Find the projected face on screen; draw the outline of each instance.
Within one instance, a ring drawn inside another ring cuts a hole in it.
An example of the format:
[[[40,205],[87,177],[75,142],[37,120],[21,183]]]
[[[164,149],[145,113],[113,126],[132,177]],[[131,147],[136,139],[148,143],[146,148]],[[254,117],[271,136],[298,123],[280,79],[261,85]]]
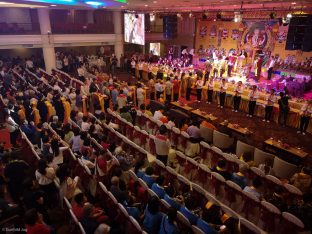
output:
[[[145,37],[144,18],[144,14],[130,14],[126,13],[125,15],[124,13],[124,19],[125,31],[124,29],[125,42],[143,45],[145,44]]]
[[[150,43],[150,50],[151,54],[158,56],[160,56],[160,43]]]

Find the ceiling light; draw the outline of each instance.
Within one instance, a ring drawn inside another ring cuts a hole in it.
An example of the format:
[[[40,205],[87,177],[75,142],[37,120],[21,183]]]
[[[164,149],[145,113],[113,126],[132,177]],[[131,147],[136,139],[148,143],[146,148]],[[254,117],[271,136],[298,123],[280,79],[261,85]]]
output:
[[[156,2],[158,1],[153,1],[154,4],[158,3]]]
[[[148,7],[147,3],[146,5],[143,6]]]
[[[92,6],[96,7],[100,6],[104,4],[103,2],[91,1],[86,1],[85,3]]]
[[[151,22],[155,21],[155,17],[156,18],[154,13],[150,13],[150,20]]]
[[[55,4],[53,4],[49,6],[53,7],[57,7],[56,6]]]
[[[295,5],[296,5],[296,2],[293,2],[290,4]]]
[[[292,18],[292,14],[290,13],[288,13],[286,17],[288,18]]]
[[[192,18],[193,16],[192,12],[189,13],[189,18]]]
[[[5,2],[0,2],[0,5],[11,5],[15,3]]]

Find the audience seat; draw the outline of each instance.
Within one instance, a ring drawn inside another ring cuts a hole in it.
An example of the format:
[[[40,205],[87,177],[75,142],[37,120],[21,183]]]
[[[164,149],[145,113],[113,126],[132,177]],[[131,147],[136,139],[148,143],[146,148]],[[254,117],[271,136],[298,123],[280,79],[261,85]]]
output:
[[[245,219],[241,218],[240,221],[240,226],[241,234],[262,234],[261,228],[260,230],[256,225],[255,225],[249,221]]]
[[[286,234],[300,233],[300,232],[304,230],[304,225],[302,221],[298,218],[290,213],[287,212],[283,212],[282,215],[282,219],[280,227],[282,227],[281,233]]]
[[[273,163],[275,156],[275,155],[265,152],[257,148],[255,148],[254,155],[254,166],[260,166],[258,165],[263,164],[267,161],[269,161]]]
[[[213,145],[221,149],[227,149],[231,147],[233,145],[234,139],[232,138],[228,135],[222,133],[218,131],[214,131],[213,134]]]
[[[236,149],[236,153],[237,157],[239,157],[243,154],[245,153],[249,153],[253,156],[254,155],[255,147],[238,140],[237,142]]]
[[[275,157],[274,160],[272,171],[273,174],[277,177],[283,179],[290,179],[290,177],[298,171],[298,167],[295,165],[287,162],[283,160],[278,157]]]
[[[245,218],[254,223],[257,223],[259,219],[260,211],[260,201],[257,197],[252,194],[248,192],[242,191],[242,199],[243,205],[242,214]]]
[[[204,140],[204,141],[208,142],[212,142],[213,140],[213,131],[215,130],[206,127],[200,126],[200,135]]]
[[[239,212],[240,211],[241,211],[243,205],[242,202],[242,191],[241,187],[232,181],[229,180],[225,182],[227,184],[225,196],[224,203],[233,209]]]
[[[265,201],[261,201],[261,210],[260,219],[258,225],[260,227],[264,230],[268,231],[268,233],[275,233],[277,225],[280,223],[281,216],[281,212],[277,207],[270,203]]]

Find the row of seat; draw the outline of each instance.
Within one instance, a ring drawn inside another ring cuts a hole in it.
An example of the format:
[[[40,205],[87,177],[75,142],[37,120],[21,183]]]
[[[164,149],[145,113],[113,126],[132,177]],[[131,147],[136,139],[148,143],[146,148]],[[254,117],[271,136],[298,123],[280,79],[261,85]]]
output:
[[[202,164],[198,164],[195,160],[185,156],[183,160],[191,163],[186,163],[185,166],[191,168],[193,167],[193,171],[198,171],[198,176],[202,178],[202,185],[207,187],[209,191],[214,190],[213,193],[223,199],[227,198],[228,204],[231,204],[234,196],[230,192],[224,193],[233,198],[230,198],[222,195],[221,190],[230,190],[231,188],[228,184],[232,183],[226,183],[223,177],[219,174],[210,172],[209,168]],[[137,134],[131,133],[131,129],[135,131],[139,127],[135,126],[131,126],[132,124],[124,120],[120,120],[123,122],[117,122],[120,126],[121,132],[125,132],[127,137],[130,138]],[[243,193],[239,186],[238,194],[246,196],[245,197],[246,202],[242,203],[247,205],[245,207],[250,205],[252,201],[256,202],[256,207],[260,207],[261,203],[256,199],[250,198],[249,194]],[[205,144],[209,147],[210,152],[213,155],[219,155],[218,159],[223,156],[228,154],[223,154],[221,150],[215,147],[211,147],[206,143],[202,141],[201,146]],[[302,222],[295,217],[290,214],[285,213],[287,214],[282,217],[286,219],[291,216],[290,222],[294,221],[299,227],[303,227]],[[301,195],[295,187],[288,185],[284,187],[296,196]],[[276,177],[272,176],[268,176],[266,177],[262,177],[269,181],[274,183],[278,183],[281,187],[282,184]],[[257,221],[257,216],[248,215],[248,209],[244,208],[244,212],[241,214],[248,217]],[[142,134],[146,136],[141,138],[143,139],[142,146],[148,145],[144,140],[149,135],[143,131]],[[117,119],[120,119],[116,114],[109,110],[108,109],[108,113]],[[178,159],[178,165],[184,165],[183,161]],[[177,151],[177,158],[179,158],[179,155],[183,155],[182,152]],[[207,179],[212,178],[211,183],[207,183]],[[252,171],[255,171],[255,174],[260,171],[254,168]],[[149,138],[150,142],[153,142],[152,138],[150,135]],[[206,155],[208,148],[201,151],[203,152],[206,150]],[[189,172],[192,170],[188,169],[189,170],[185,170]],[[189,176],[190,172],[185,176]],[[241,200],[237,199],[238,203]],[[215,148],[215,151],[211,150]],[[216,162],[219,160],[215,160]],[[192,177],[189,179],[193,179]],[[243,205],[241,209],[244,207]],[[281,214],[280,212],[277,214]],[[278,209],[277,208],[272,210]],[[265,227],[268,228],[268,226]]]

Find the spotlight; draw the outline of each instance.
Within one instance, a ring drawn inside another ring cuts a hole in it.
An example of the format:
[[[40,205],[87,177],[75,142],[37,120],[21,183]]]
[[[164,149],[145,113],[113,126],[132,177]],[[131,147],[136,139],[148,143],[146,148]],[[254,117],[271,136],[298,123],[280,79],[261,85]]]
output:
[[[242,16],[241,12],[234,12],[234,22],[241,22],[242,20]]]
[[[290,13],[288,13],[286,17],[290,19],[291,17],[292,19],[292,14]]]
[[[178,19],[183,20],[183,17],[181,13],[177,13],[177,18],[180,18]]]
[[[192,12],[189,13],[189,18],[192,18],[193,16]]]

